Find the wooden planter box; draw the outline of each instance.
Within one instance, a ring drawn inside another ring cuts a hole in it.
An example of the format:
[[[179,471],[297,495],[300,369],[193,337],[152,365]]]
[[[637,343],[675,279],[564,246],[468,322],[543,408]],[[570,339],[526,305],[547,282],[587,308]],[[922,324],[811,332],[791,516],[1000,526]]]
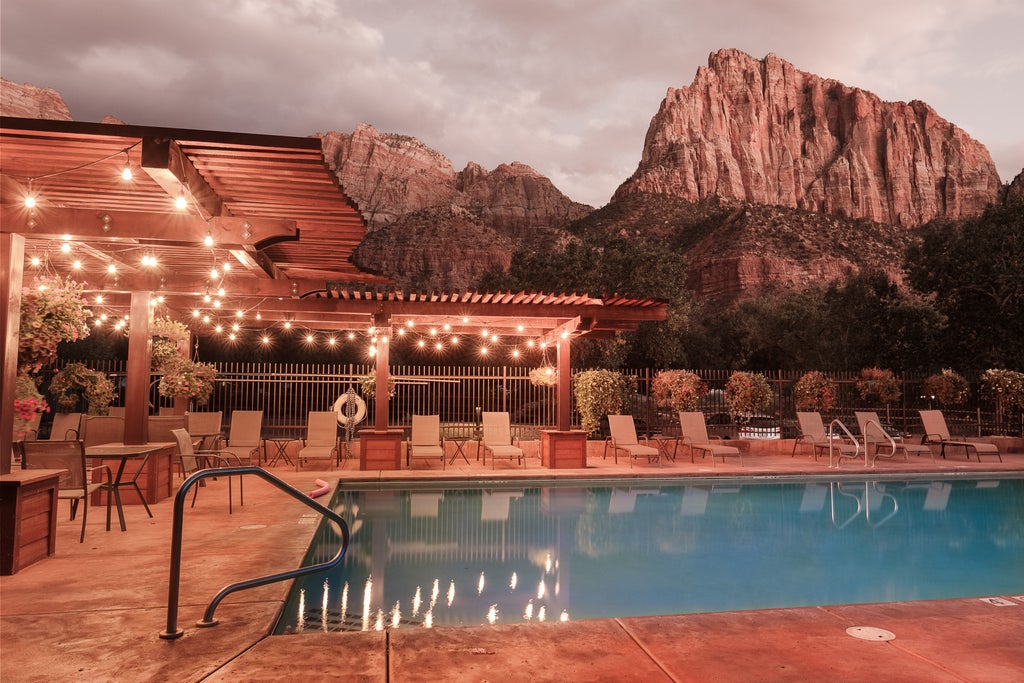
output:
[[[403,430],[395,430],[379,431],[367,429],[359,431],[360,449],[360,470],[396,470],[401,469],[401,460],[402,443],[404,434]]]
[[[0,575],[10,575],[55,553],[56,531],[57,498],[59,479],[64,470],[30,470],[14,470],[9,474],[0,476]]]

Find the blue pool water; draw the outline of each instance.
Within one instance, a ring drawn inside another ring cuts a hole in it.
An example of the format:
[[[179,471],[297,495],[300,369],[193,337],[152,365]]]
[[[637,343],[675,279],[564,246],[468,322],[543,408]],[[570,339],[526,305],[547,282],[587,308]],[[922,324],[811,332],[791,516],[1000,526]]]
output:
[[[338,489],[329,504],[351,524],[352,542],[343,565],[332,572],[298,579],[275,632],[504,623],[983,596],[1024,594],[1024,479],[907,481],[811,481],[785,483],[642,481],[632,479],[582,488],[567,484],[499,485],[488,488]],[[325,523],[319,528],[305,563],[328,560],[337,550],[337,532]]]

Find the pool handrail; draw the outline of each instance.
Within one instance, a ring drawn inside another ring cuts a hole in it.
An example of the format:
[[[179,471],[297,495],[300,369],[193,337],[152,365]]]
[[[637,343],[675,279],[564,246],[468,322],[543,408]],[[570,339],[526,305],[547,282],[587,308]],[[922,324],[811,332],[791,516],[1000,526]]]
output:
[[[828,426],[829,454],[829,468],[833,468],[833,453],[835,449],[833,448],[834,438],[840,435],[834,432],[833,427],[838,426],[854,444],[855,448],[853,455],[845,455],[840,451],[837,452],[837,458],[835,468],[838,469],[841,463],[843,457],[854,459],[859,458],[860,446],[859,441],[853,435],[842,421],[837,418],[831,421]],[[866,449],[865,450],[865,468],[868,464]]]
[[[347,523],[339,514],[256,465],[205,469],[193,474],[181,484],[174,500],[166,629],[158,634],[161,639],[172,640],[181,637],[185,632],[177,626],[181,565],[181,555],[184,503],[189,489],[207,477],[254,474],[338,524],[342,542],[338,552],[332,559],[322,563],[230,584],[220,590],[207,607],[202,620],[195,624],[200,627],[211,627],[218,623],[214,616],[215,609],[226,596],[237,591],[295,578],[335,567],[342,561],[348,548],[350,535]]]

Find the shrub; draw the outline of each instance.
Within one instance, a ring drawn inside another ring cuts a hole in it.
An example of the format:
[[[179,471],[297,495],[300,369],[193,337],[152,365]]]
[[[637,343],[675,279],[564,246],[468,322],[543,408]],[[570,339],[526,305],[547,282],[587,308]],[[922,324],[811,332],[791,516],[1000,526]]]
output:
[[[876,368],[866,368],[861,370],[860,377],[856,382],[856,386],[862,399],[866,401],[874,398],[886,404],[900,400],[901,395],[900,382],[894,376],[891,370],[887,370]]]
[[[773,392],[766,378],[762,374],[737,371],[732,373],[725,387],[725,400],[730,412],[735,416],[748,417],[755,413],[760,412],[770,407],[773,399]]]
[[[659,406],[667,407],[677,411],[691,411],[696,408],[700,399],[708,394],[708,386],[696,373],[680,370],[667,370],[656,373],[652,383],[652,394]]]
[[[628,394],[636,391],[637,385],[636,378],[615,371],[602,369],[580,372],[574,377],[573,386],[577,409],[581,418],[581,427],[589,434],[599,430],[601,418],[609,414],[616,414],[621,411]]]
[[[935,398],[940,404],[948,406],[961,405],[968,399],[970,392],[968,383],[966,379],[951,369],[944,369],[940,372],[929,376],[925,379],[923,384],[926,394]]]
[[[995,401],[1004,407],[1013,408],[1024,408],[1024,373],[1001,369],[989,369],[981,376],[982,390],[985,396]]]
[[[815,411],[826,412],[830,411],[836,400],[836,385],[834,381],[820,371],[811,371],[800,377],[794,385],[794,398],[797,411]]]

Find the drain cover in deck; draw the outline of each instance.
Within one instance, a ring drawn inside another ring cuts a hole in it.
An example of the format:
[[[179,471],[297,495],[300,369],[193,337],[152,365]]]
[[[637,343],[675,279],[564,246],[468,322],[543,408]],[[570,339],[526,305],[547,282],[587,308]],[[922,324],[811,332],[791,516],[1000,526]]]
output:
[[[878,628],[862,626],[854,626],[845,630],[847,634],[856,638],[872,641],[877,641],[882,642],[894,640],[896,636],[892,632]]]

